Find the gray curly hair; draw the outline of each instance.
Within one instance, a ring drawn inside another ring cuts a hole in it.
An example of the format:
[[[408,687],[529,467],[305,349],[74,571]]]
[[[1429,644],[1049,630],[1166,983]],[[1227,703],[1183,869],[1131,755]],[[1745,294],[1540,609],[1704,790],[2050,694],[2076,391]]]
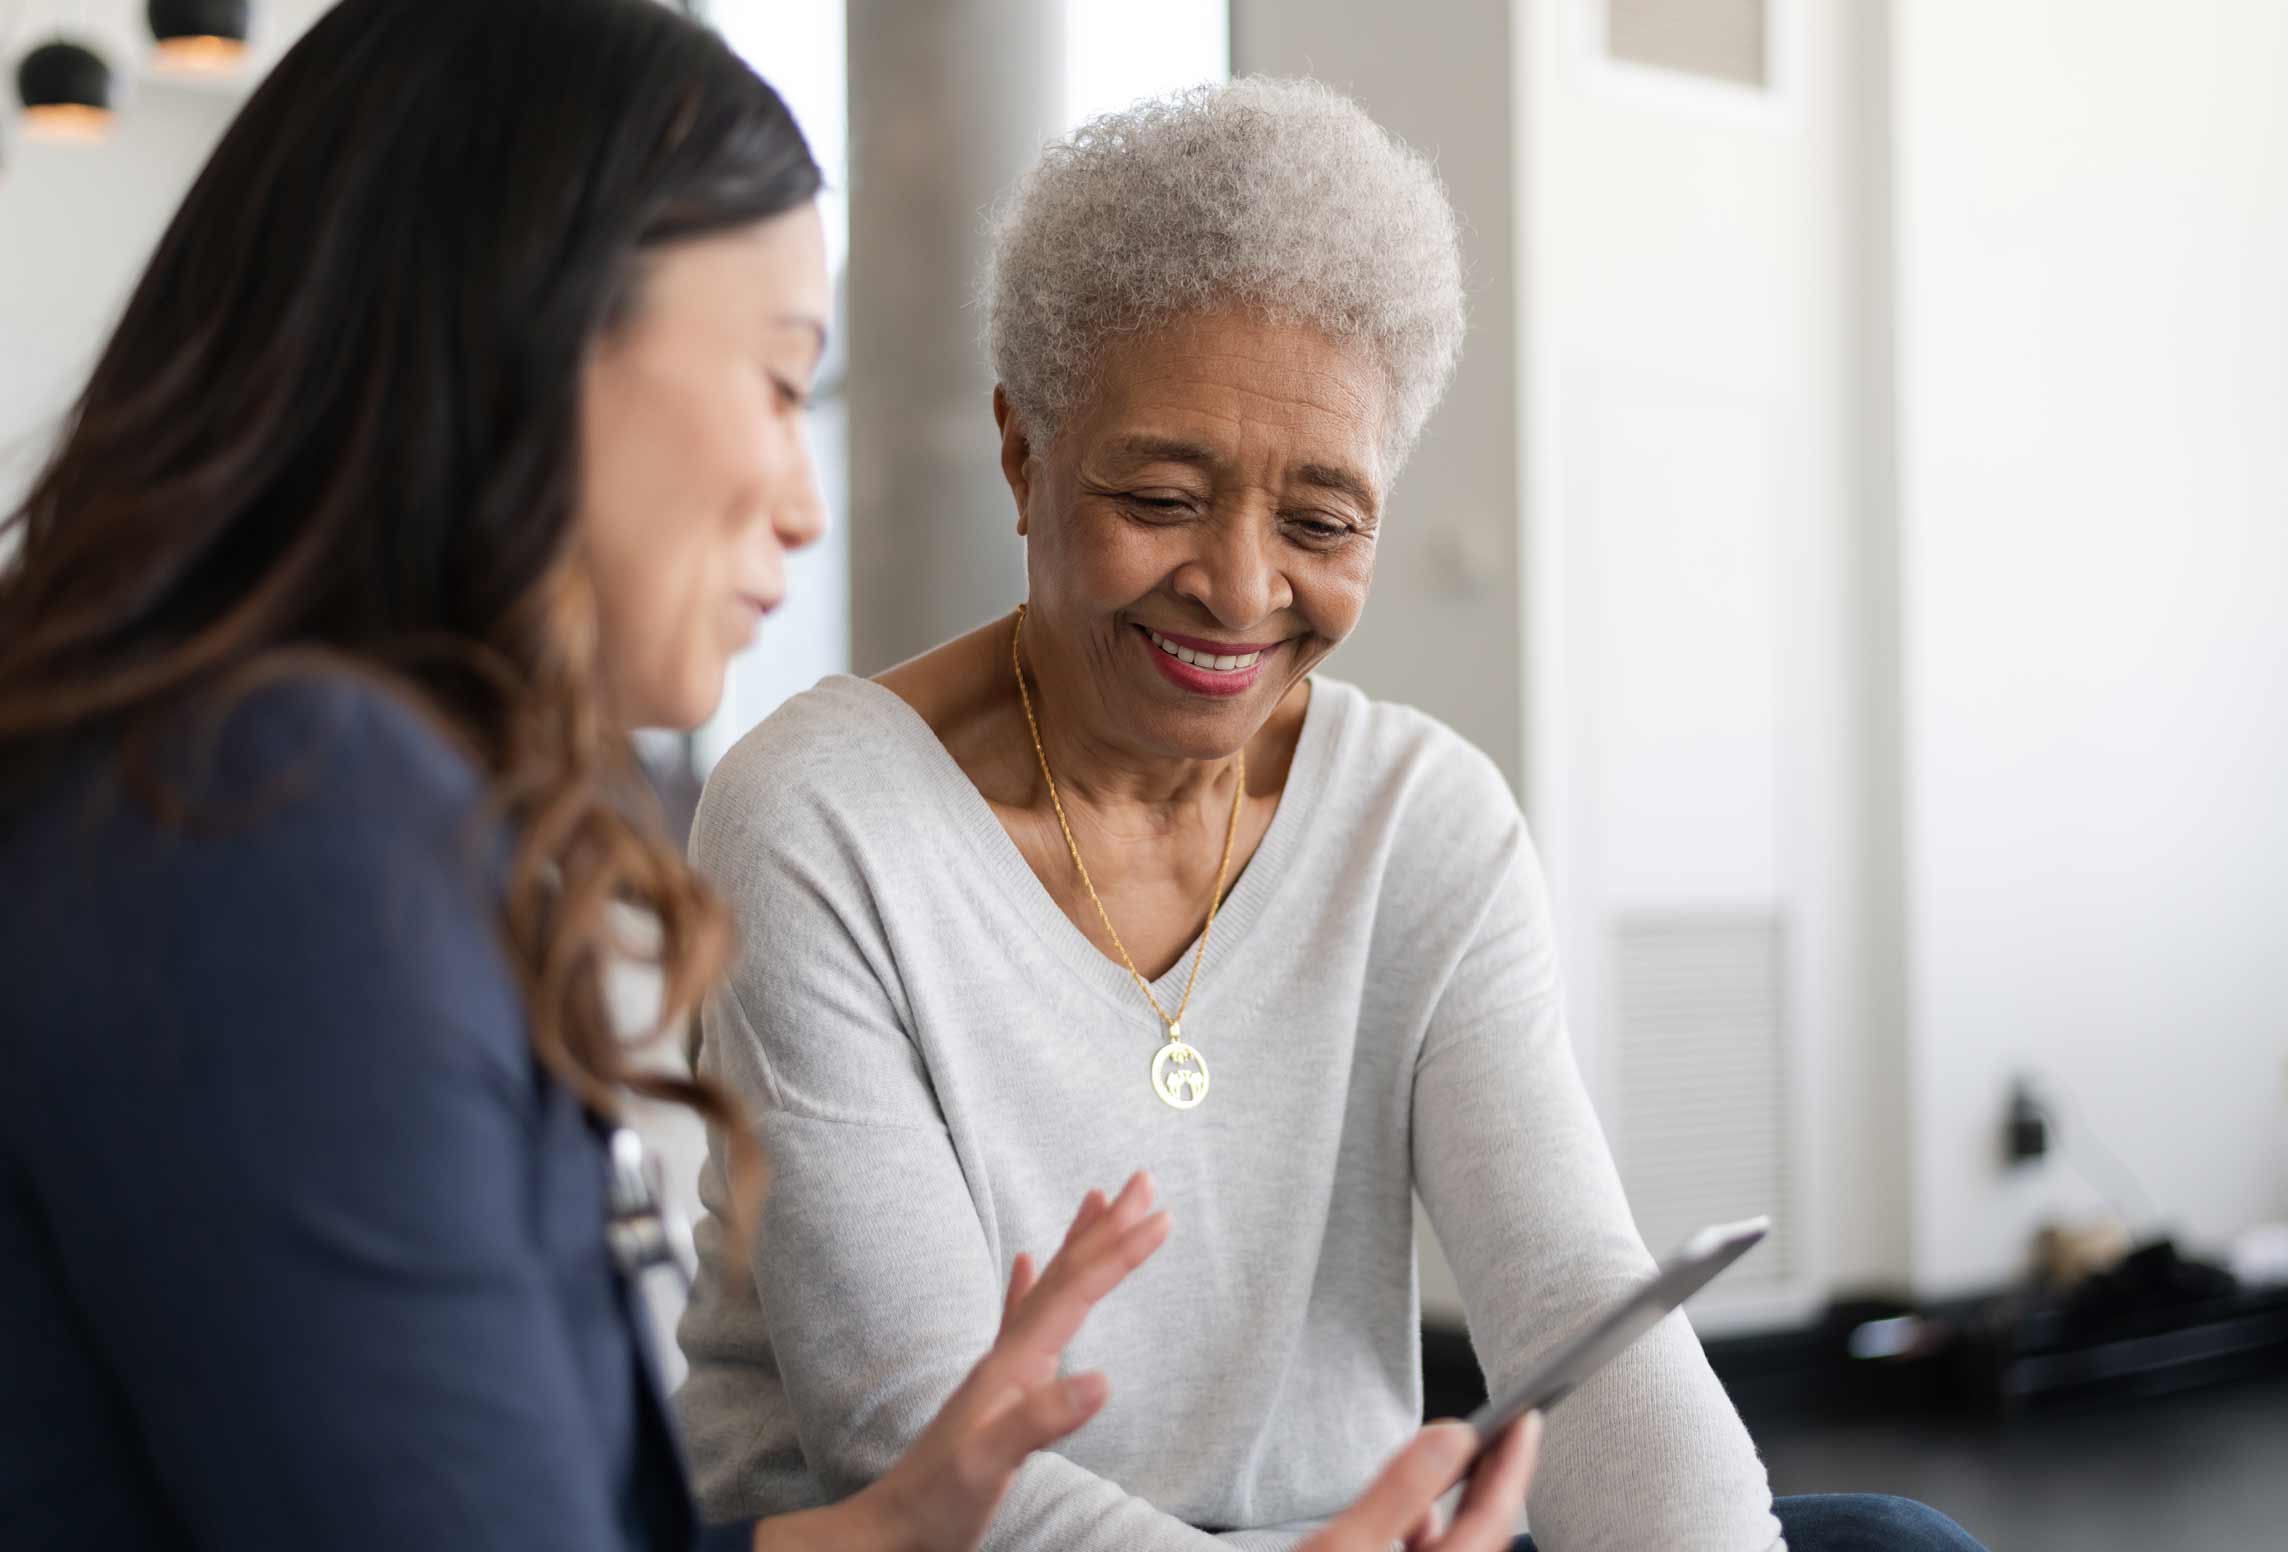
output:
[[[1429,161],[1376,124],[1358,105],[1320,82],[1257,77],[1183,91],[1095,119],[1047,150],[995,212],[991,263],[982,288],[990,359],[1003,389],[1039,447],[1047,445],[1094,389],[1097,366],[1109,340],[1181,315],[1232,307],[1366,345],[1378,363],[1389,391],[1381,444],[1386,479],[1402,463],[1451,378],[1465,328],[1457,218]]]

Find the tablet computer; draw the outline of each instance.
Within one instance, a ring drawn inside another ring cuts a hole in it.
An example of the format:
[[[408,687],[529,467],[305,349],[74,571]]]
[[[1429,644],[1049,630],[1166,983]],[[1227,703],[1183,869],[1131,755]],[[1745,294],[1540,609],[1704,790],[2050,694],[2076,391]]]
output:
[[[1694,1236],[1637,1289],[1575,1331],[1524,1378],[1487,1402],[1467,1419],[1483,1447],[1529,1410],[1546,1412],[1768,1235],[1770,1220],[1761,1217],[1744,1222],[1707,1228]]]

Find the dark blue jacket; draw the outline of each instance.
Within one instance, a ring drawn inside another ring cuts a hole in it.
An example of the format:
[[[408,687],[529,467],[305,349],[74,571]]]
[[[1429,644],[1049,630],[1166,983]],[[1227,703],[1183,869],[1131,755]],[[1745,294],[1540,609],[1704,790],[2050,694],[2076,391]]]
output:
[[[701,1545],[635,1308],[605,1249],[605,1152],[593,1121],[537,1068],[497,926],[497,841],[483,833],[476,773],[414,715],[372,690],[307,685],[266,691],[232,717],[210,758],[187,743],[166,758],[215,802],[192,831],[163,826],[119,790],[112,751],[94,747],[5,794],[0,836],[0,1543],[8,1549],[630,1549]],[[724,1527],[721,1546],[749,1546],[751,1529]]]

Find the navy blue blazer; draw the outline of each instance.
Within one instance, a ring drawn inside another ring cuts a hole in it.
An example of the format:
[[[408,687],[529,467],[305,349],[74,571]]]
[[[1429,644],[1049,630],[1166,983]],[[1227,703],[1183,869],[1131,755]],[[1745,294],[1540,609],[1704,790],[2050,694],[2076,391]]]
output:
[[[233,716],[210,756],[186,746],[176,762],[219,807],[199,830],[165,828],[120,792],[110,750],[92,748],[4,798],[0,831],[0,1544],[10,1548],[548,1549],[561,1552],[751,1545],[751,1526],[698,1530],[637,1310],[605,1247],[607,1161],[598,1127],[533,1061],[518,992],[497,937],[497,843],[483,832],[476,772],[411,713],[371,689],[307,685],[267,690]]]

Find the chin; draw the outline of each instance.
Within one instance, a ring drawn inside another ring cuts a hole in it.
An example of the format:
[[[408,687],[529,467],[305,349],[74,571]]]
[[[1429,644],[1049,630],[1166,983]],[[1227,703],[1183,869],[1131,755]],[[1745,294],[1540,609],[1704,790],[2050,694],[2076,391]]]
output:
[[[695,676],[692,681],[652,699],[647,714],[637,726],[683,733],[694,731],[712,718],[721,705],[727,675],[719,669],[710,677]]]
[[[1166,755],[1201,761],[1225,760],[1246,746],[1273,714],[1283,696],[1275,695],[1258,702],[1253,696],[1241,697],[1219,706],[1189,707],[1164,715],[1139,717],[1139,730]]]
[[[686,733],[693,732],[710,720],[720,707],[722,699],[722,686],[719,681],[709,692],[694,697],[681,708],[675,721],[670,725],[675,731]]]

